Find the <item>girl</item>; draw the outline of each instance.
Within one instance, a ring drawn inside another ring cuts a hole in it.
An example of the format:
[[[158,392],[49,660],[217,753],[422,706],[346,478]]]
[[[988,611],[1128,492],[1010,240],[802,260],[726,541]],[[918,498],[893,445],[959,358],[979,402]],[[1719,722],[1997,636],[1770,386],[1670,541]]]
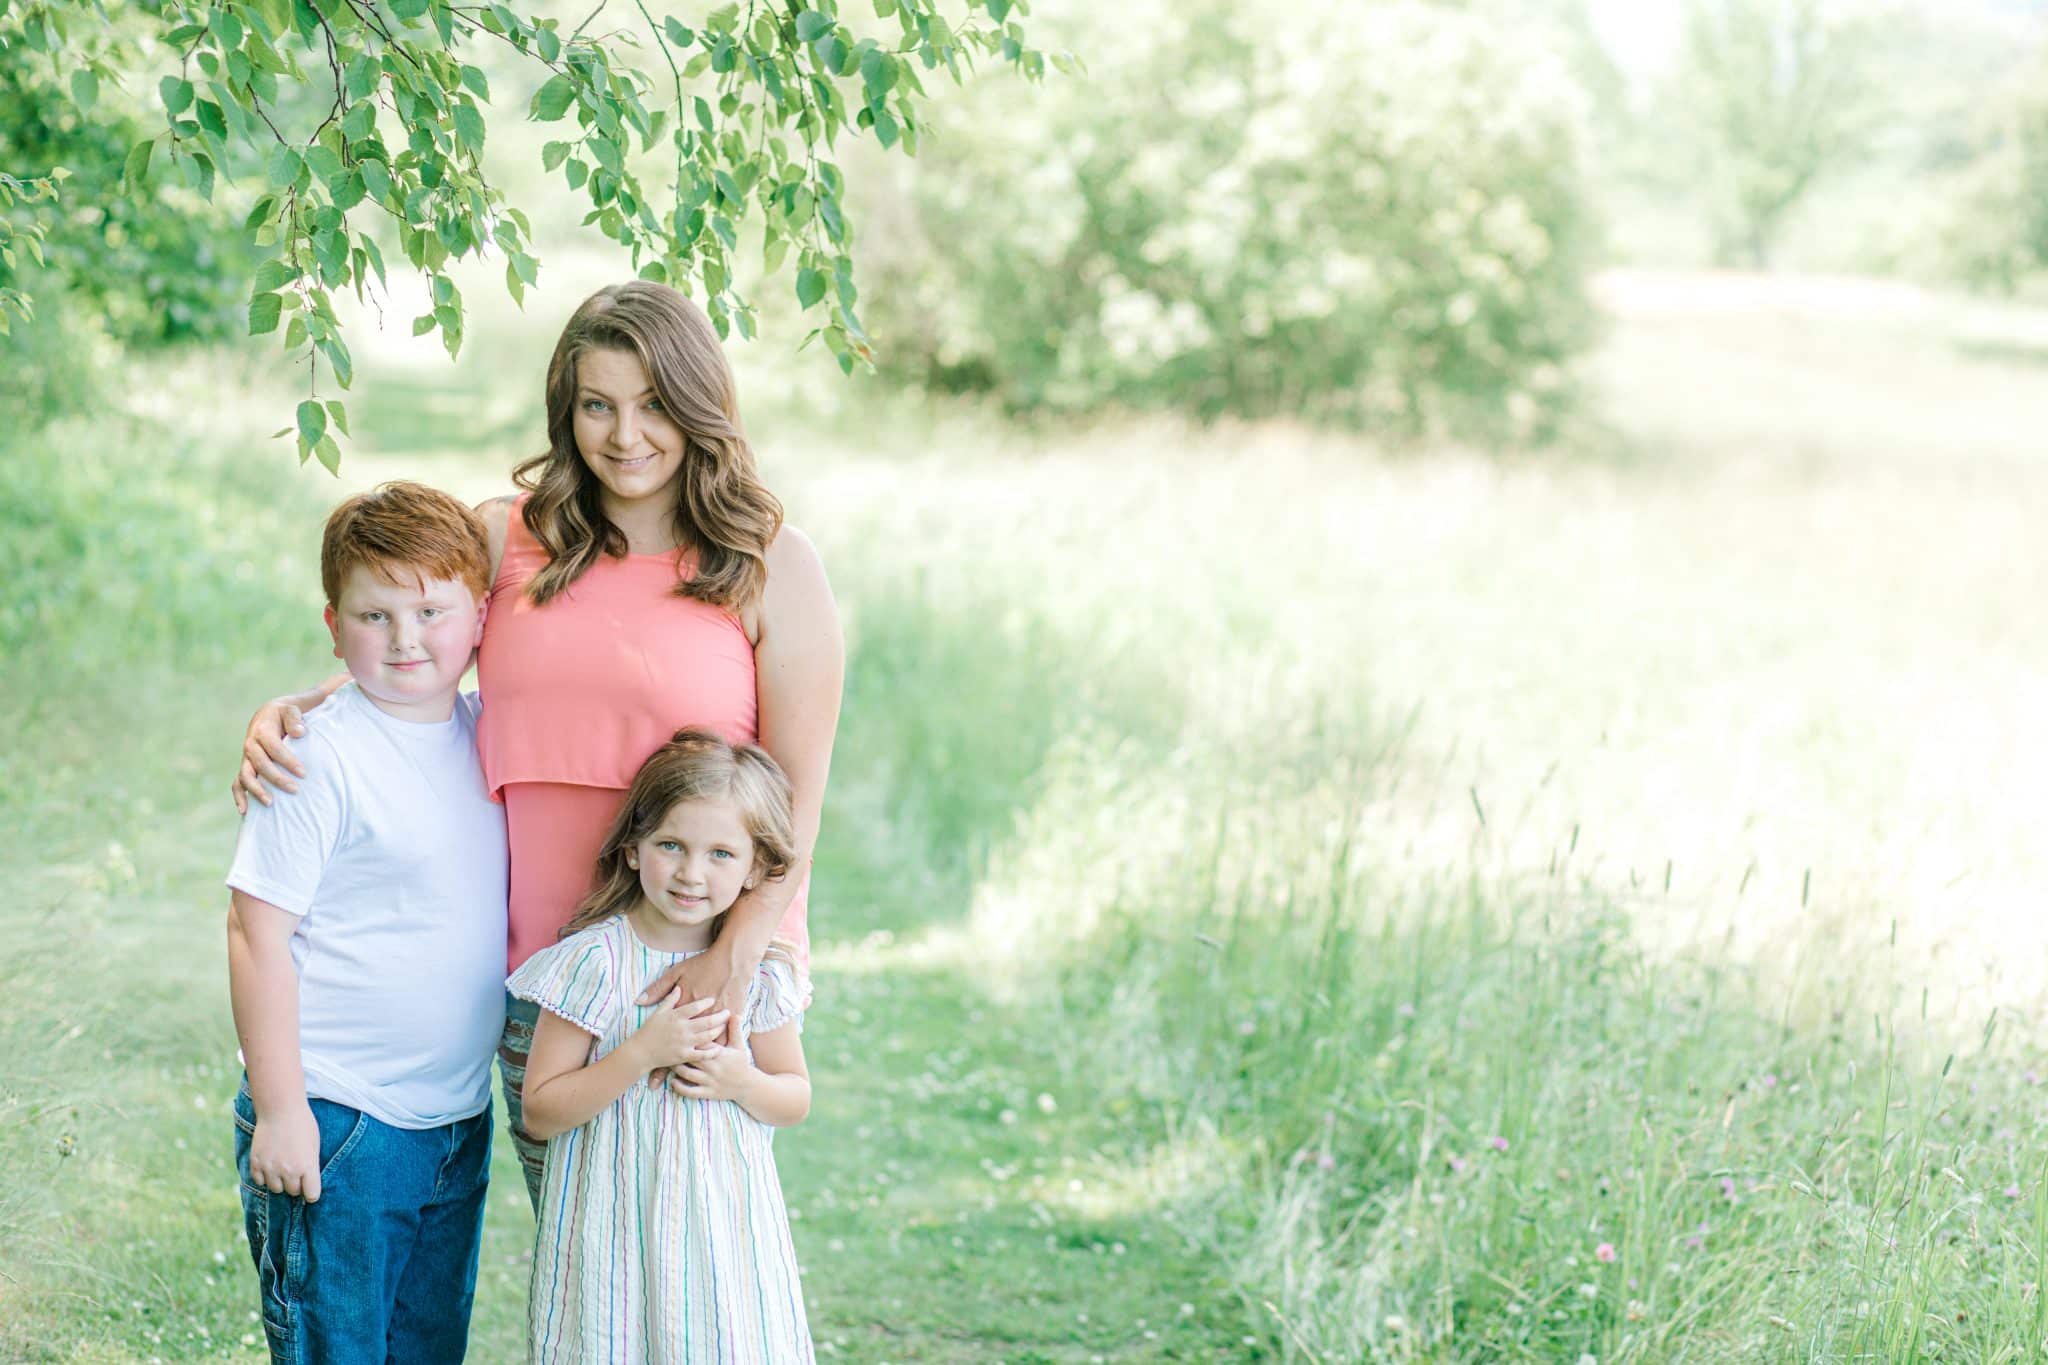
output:
[[[650,1007],[635,1003],[642,984],[711,944],[722,919],[745,891],[787,875],[796,854],[790,785],[763,749],[727,743],[705,729],[684,729],[655,753],[636,775],[597,859],[598,888],[580,905],[559,943],[535,953],[508,981],[509,991],[541,1008],[523,1084],[527,1132],[548,1142],[529,1305],[531,1360],[663,1365],[814,1360],[771,1142],[773,1128],[800,1122],[809,1110],[810,1086],[799,1039],[801,992],[794,964],[781,949],[770,949],[748,991],[735,1048],[720,1044],[727,1018],[675,990]],[[673,1068],[676,1094],[650,1075]]]
[[[762,483],[739,423],[733,380],[712,324],[695,304],[670,287],[638,281],[599,290],[576,310],[558,340],[545,377],[549,448],[513,471],[526,494],[483,503],[494,571],[478,667],[483,713],[477,730],[487,784],[506,809],[509,849],[508,972],[557,938],[567,911],[585,898],[592,862],[635,770],[675,729],[696,725],[769,750],[794,789],[795,851],[792,874],[744,893],[710,947],[649,988],[650,1001],[680,984],[684,998],[715,997],[733,1030],[771,938],[792,943],[800,980],[807,965],[806,883],[837,724],[844,654],[836,608],[818,555]],[[263,706],[249,725],[235,800],[271,800],[267,784],[291,791],[304,768],[285,740],[345,674],[321,688]],[[531,1198],[538,1201],[545,1150],[522,1129],[520,1078],[536,1017],[532,1004],[511,998],[500,1053],[507,1112]]]

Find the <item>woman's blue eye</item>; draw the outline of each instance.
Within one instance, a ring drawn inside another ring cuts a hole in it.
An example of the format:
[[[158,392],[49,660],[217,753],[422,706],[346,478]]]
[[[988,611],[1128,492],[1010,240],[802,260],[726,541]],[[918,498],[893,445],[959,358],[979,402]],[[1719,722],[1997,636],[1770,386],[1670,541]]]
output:
[[[659,412],[665,411],[659,399],[650,400],[646,406],[650,411]]]
[[[584,401],[583,406],[586,411],[596,412],[605,410],[608,405],[601,400],[593,399],[588,399]]]

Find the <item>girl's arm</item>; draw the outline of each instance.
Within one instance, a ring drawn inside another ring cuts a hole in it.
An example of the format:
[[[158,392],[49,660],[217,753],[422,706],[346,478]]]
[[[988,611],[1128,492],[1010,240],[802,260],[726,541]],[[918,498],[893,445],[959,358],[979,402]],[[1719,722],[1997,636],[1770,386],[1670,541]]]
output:
[[[304,775],[304,766],[287,745],[285,739],[304,735],[303,712],[315,709],[350,678],[345,671],[306,692],[276,698],[259,709],[252,718],[245,734],[242,763],[232,791],[238,813],[246,813],[250,798],[267,806],[271,800],[271,786],[288,793],[298,790],[292,778]],[[491,557],[490,582],[495,583],[508,533],[509,517],[517,498],[507,495],[482,502],[475,507],[485,524]]]
[[[752,1060],[745,1048],[721,1047],[702,1061],[678,1067],[671,1087],[676,1093],[695,1098],[734,1101],[760,1122],[776,1127],[794,1126],[808,1115],[812,1090],[795,1020],[774,1029],[750,1035]]]
[[[536,1026],[522,1089],[523,1125],[530,1136],[543,1141],[588,1122],[655,1069],[701,1058],[724,1030],[725,1016],[717,1011],[695,1019],[690,1016],[713,1005],[709,999],[682,1003],[674,993],[630,1038],[594,1064],[588,1061],[594,1035],[544,1009]]]
[[[648,988],[643,1003],[681,985],[686,995],[713,995],[735,1021],[726,1041],[734,1046],[749,989],[776,928],[804,880],[816,842],[839,713],[844,670],[844,641],[830,585],[816,550],[800,531],[785,526],[767,551],[769,575],[759,608],[755,649],[759,740],[791,779],[795,820],[796,860],[786,877],[761,883],[736,901],[711,949],[678,965]]]

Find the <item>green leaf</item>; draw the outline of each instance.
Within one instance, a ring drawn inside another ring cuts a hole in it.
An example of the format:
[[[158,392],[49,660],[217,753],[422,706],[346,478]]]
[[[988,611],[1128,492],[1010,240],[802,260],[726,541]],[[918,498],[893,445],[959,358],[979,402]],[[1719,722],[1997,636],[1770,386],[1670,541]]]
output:
[[[260,262],[255,273],[252,290],[259,294],[277,290],[294,279],[298,272],[287,262],[277,257]]]
[[[685,26],[672,16],[666,16],[663,22],[664,31],[668,41],[676,47],[689,47],[695,42],[695,36],[692,30]]]
[[[202,99],[197,102],[195,112],[197,120],[203,129],[217,139],[225,141],[227,134],[226,122],[220,107],[212,101]]]
[[[886,109],[875,109],[872,114],[873,128],[879,142],[884,149],[891,147],[897,140],[899,133],[898,126],[895,120]]]
[[[1011,0],[985,0],[985,7],[991,19],[998,24],[1004,22],[1011,9]]]
[[[576,94],[575,82],[567,74],[558,74],[542,85],[533,97],[530,108],[530,117],[542,121],[553,121],[561,118],[574,101]]]
[[[714,172],[714,181],[721,196],[737,208],[744,207],[744,195],[728,173],[722,169]]]
[[[559,59],[561,52],[561,40],[551,26],[542,26],[536,31],[535,41],[540,50],[543,60],[551,64]]]
[[[334,206],[344,211],[363,201],[367,194],[365,179],[359,170],[344,176],[329,187]]]
[[[70,86],[74,100],[81,110],[90,110],[96,102],[99,91],[99,80],[97,74],[89,67],[78,67],[73,70],[70,77]]]
[[[269,183],[280,188],[289,188],[295,183],[304,167],[304,163],[296,152],[288,145],[278,144],[270,153],[266,169],[266,175]]]
[[[472,154],[480,156],[484,148],[486,132],[484,118],[474,103],[465,101],[455,106],[454,120],[458,138]]]
[[[282,298],[276,293],[260,293],[251,297],[248,308],[248,330],[250,335],[260,335],[275,331],[280,322]]]
[[[331,436],[324,436],[313,446],[313,452],[320,462],[330,473],[338,476],[340,460],[340,451]]]
[[[344,88],[348,96],[356,100],[366,99],[381,81],[382,71],[380,63],[368,53],[362,53],[352,60],[346,69],[344,80]]]
[[[194,88],[191,81],[171,76],[164,76],[159,83],[159,92],[168,113],[174,116],[182,113],[191,105],[194,95]]]
[[[345,389],[351,386],[353,377],[352,355],[338,337],[329,337],[318,342],[319,350],[328,358],[338,384]],[[336,406],[330,402],[329,408]],[[343,429],[346,434],[345,423]]]
[[[344,436],[350,435],[345,404],[337,400],[329,400],[325,405],[334,426],[338,428]]]
[[[490,98],[488,81],[484,71],[473,65],[464,64],[461,69],[461,83],[481,100],[488,102]]]
[[[796,282],[796,294],[801,308],[808,309],[820,301],[826,292],[827,279],[824,273],[813,269],[805,268],[798,271]]]
[[[543,170],[550,172],[558,169],[569,153],[571,144],[561,141],[552,141],[544,144],[542,151]]]
[[[431,312],[415,318],[412,325],[412,336],[417,337],[423,335],[432,330],[436,324],[436,318]]]
[[[331,148],[322,143],[313,143],[304,154],[304,164],[323,182],[332,180],[344,171],[344,164],[338,154]]]
[[[429,0],[390,0],[391,11],[401,20],[410,21],[425,13],[429,6]]]
[[[301,440],[310,446],[324,439],[327,429],[327,412],[319,401],[308,399],[299,403],[296,413],[296,424]]]
[[[341,123],[341,131],[351,142],[367,139],[375,130],[377,109],[374,103],[365,98],[360,98],[351,107]]]
[[[150,164],[155,144],[154,139],[144,139],[133,145],[125,161],[122,174],[122,184],[131,190],[143,188],[147,183]]]
[[[837,38],[828,36],[817,43],[814,50],[819,63],[826,71],[837,74],[846,55],[846,46]]]
[[[806,9],[796,16],[796,29],[799,41],[807,43],[815,41],[819,37],[832,31],[834,25],[831,18],[815,10]]]
[[[357,173],[362,179],[368,194],[381,203],[390,195],[391,183],[389,173],[382,162],[372,159],[365,159],[358,164]]]
[[[194,152],[186,162],[188,180],[203,199],[210,201],[214,186],[216,172],[212,158],[202,152]]]

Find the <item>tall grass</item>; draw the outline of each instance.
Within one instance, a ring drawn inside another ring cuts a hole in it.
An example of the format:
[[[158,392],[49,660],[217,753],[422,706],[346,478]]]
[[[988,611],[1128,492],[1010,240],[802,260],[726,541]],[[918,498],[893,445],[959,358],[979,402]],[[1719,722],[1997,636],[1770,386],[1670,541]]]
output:
[[[854,609],[853,766],[894,773],[904,821],[974,830],[970,913],[902,949],[978,964],[1002,995],[1046,1012],[1047,1043],[1123,1130],[1074,1187],[1037,1190],[1052,1205],[1150,1213],[1225,1258],[1276,1354],[1303,1360],[2031,1359],[2047,1346],[2042,1295],[2045,1105],[2030,1069],[2034,974],[2009,960],[1987,975],[1956,945],[2001,933],[2032,864],[2001,851],[2019,789],[1998,770],[1928,766],[1979,721],[1955,698],[1922,697],[1917,731],[1883,725],[1930,656],[1987,661],[1990,715],[2031,734],[2014,655],[1992,663],[2017,587],[1975,575],[2012,543],[2005,508],[2043,477],[1988,411],[1973,414],[1956,459],[1937,465],[1911,427],[1873,445],[1833,406],[1766,405],[1691,424],[1683,447],[1640,448],[1646,424],[1615,433],[1628,462],[1489,463],[1452,451],[1409,466],[1303,433],[1118,427],[982,462],[957,453],[986,439],[957,431],[929,461],[872,461],[840,444],[814,451],[799,507]],[[1920,347],[1853,319],[1725,317],[1686,359],[1696,374],[1817,332],[1842,387]],[[1898,531],[1879,548],[1801,532],[1814,514]],[[1999,376],[1950,356],[1932,370],[1989,396]],[[1966,911],[1938,867],[1982,868]],[[1647,389],[1610,411],[1628,423],[1661,420]],[[1662,311],[1629,344],[1681,349]],[[1646,383],[1640,355],[1624,350],[1613,371]],[[2008,419],[2039,404],[2003,391]],[[1967,580],[1969,611],[1939,608]]]

